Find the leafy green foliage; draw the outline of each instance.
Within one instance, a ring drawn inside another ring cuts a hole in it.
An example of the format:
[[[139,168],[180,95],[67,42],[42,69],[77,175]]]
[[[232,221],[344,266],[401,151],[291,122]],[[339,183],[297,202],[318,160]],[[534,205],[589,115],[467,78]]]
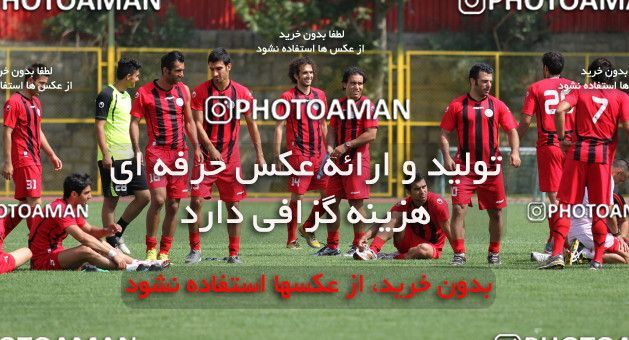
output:
[[[491,11],[482,18],[464,15],[462,25],[465,29],[459,34],[453,34],[449,32],[441,32],[429,40],[431,49],[442,50],[480,50],[503,51],[519,51],[530,50],[531,46],[548,39],[549,33],[544,16],[546,12],[541,10],[536,12],[524,11],[508,11],[502,6]]]
[[[60,40],[60,42],[69,41],[74,41],[75,45],[102,45],[107,38],[107,11],[67,11],[46,20],[44,23],[44,36],[50,39]]]
[[[173,6],[169,6],[163,15],[158,15],[156,11],[135,11],[131,10],[116,13],[115,31],[117,44],[123,46],[183,47],[196,38],[192,20],[180,17]],[[52,18],[48,19],[44,22],[44,33],[47,38],[63,42],[72,38],[77,46],[107,46],[107,11],[67,11],[59,14]]]

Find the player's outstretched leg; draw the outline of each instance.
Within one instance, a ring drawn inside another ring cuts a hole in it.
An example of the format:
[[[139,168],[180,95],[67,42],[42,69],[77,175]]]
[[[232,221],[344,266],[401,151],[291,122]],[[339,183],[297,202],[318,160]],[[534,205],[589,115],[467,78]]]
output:
[[[291,212],[291,218],[287,226],[287,240],[286,247],[289,249],[300,249],[301,247],[298,242],[296,237],[297,229],[297,210],[298,202],[302,200],[303,196],[296,193],[291,193],[291,199],[289,205]]]
[[[191,196],[191,203],[190,207],[196,215],[197,219],[195,223],[188,225],[189,229],[189,238],[190,250],[189,254],[185,257],[185,263],[190,264],[198,263],[202,258],[202,254],[200,244],[200,235],[199,228],[201,224],[202,218],[202,208],[204,199],[201,197]]]
[[[502,209],[488,209],[489,221],[489,227],[490,241],[488,251],[487,261],[490,266],[497,266],[501,264],[499,253],[500,249],[500,244],[502,233],[502,228],[503,224],[502,217]]]
[[[452,239],[450,240],[453,250],[454,254],[452,259],[451,264],[455,266],[461,266],[466,263],[465,246],[464,240],[465,232],[465,227],[464,222],[467,209],[467,206],[459,204],[453,204],[453,212],[451,224]]]
[[[149,207],[147,211],[146,220],[146,227],[147,231],[146,236],[146,260],[157,260],[157,240],[156,236],[160,221],[160,213],[166,201],[166,188],[155,188],[150,190],[151,194],[151,199]]]
[[[162,227],[162,235],[160,241],[160,248],[158,256],[158,260],[169,260],[169,253],[173,240],[176,229],[177,215],[179,208],[180,199],[172,199],[168,198],[166,202],[165,209],[165,216]]]
[[[227,228],[228,228],[229,242],[228,246],[229,256],[225,259],[229,263],[241,263],[242,261],[239,256],[240,236],[241,223],[228,223]],[[232,207],[239,209],[239,202],[226,202],[226,206],[228,214],[228,218],[233,219],[237,218],[237,215],[233,212]]]
[[[314,227],[316,214],[318,213],[320,219],[324,216],[325,212],[323,208],[323,200],[325,196],[322,192],[318,200],[319,204],[313,205],[310,213],[307,219],[298,229],[300,234],[306,241],[308,245],[312,248],[321,248],[321,243],[316,239],[315,232],[308,232],[305,230]]]
[[[129,255],[132,253],[124,241],[123,235],[126,230],[128,226],[142,211],[146,207],[150,201],[150,195],[149,190],[145,189],[146,190],[138,190],[134,192],[134,198],[128,205],[123,212],[123,213],[116,223],[121,226],[122,230],[115,235],[116,238],[117,248],[121,250],[124,254]]]
[[[341,254],[338,248],[339,240],[340,218],[340,211],[339,207],[340,203],[340,200],[335,200],[330,206],[331,211],[335,214],[336,218],[333,223],[327,224],[327,231],[328,233],[326,246],[322,247],[318,252],[313,255],[318,256],[336,256]]]
[[[566,216],[561,216],[557,213],[550,217],[553,233],[553,249],[550,257],[537,268],[542,269],[563,269],[565,265],[563,255],[564,244],[570,227],[570,219]],[[565,203],[559,203],[560,205]]]

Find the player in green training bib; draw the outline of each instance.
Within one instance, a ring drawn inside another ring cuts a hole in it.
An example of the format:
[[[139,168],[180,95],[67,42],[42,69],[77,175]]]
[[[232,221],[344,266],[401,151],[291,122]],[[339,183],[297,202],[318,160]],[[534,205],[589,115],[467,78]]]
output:
[[[113,236],[106,239],[111,246],[119,249],[129,256],[130,251],[121,237],[129,223],[136,218],[148,203],[150,199],[145,172],[144,165],[140,164],[141,170],[138,175],[137,169],[138,165],[131,144],[129,129],[131,117],[132,98],[126,90],[134,87],[139,78],[141,65],[137,60],[124,57],[118,62],[115,82],[103,88],[96,100],[95,122],[96,126],[98,148],[98,164],[104,196],[102,211],[102,224],[107,227],[115,222],[115,210],[120,196],[134,195],[134,199],[129,204],[117,222],[122,227],[122,231]],[[130,178],[122,173],[123,161],[127,164],[126,169],[131,170],[134,175]],[[114,176],[112,180],[112,167]]]

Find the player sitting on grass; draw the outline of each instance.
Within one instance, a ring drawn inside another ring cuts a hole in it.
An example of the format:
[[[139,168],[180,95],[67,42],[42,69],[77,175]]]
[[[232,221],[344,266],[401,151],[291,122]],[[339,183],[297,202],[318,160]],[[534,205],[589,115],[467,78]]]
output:
[[[31,251],[27,248],[21,248],[9,253],[5,253],[3,250],[3,245],[5,233],[5,223],[11,223],[12,219],[0,217],[0,274],[2,274],[10,272],[29,261],[32,255]],[[0,208],[0,216],[4,216],[6,217],[6,213]]]
[[[161,269],[169,265],[169,261],[140,262],[129,257],[100,239],[114,235],[122,229],[119,225],[112,224],[105,228],[98,228],[90,225],[80,214],[79,205],[86,206],[91,197],[91,180],[88,174],[81,175],[76,173],[66,177],[64,184],[64,192],[63,197],[52,202],[47,210],[56,212],[55,216],[33,217],[33,227],[30,232],[29,239],[29,247],[33,254],[31,269],[36,270],[46,270],[81,269],[91,271],[97,268],[134,270],[153,265],[153,270]],[[64,250],[62,242],[69,234],[82,245]]]
[[[387,223],[373,225],[360,240],[358,251],[352,256],[357,260],[374,260],[385,243],[392,238],[399,253],[393,258],[398,259],[438,259],[440,255],[447,236],[450,232],[449,208],[447,202],[440,196],[429,191],[424,177],[418,172],[412,182],[404,185],[410,195],[390,208],[391,220]],[[405,217],[410,220],[414,210],[422,207],[426,210],[430,218],[426,224],[416,223],[408,223],[401,232],[394,233],[392,229],[401,227]],[[367,241],[373,237],[371,245],[367,246]]]

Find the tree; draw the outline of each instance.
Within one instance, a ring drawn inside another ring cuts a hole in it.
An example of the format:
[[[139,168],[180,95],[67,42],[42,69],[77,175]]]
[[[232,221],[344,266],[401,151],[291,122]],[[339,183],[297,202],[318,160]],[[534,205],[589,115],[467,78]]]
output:
[[[549,33],[544,15],[546,11],[507,11],[504,5],[496,8],[482,18],[471,16],[464,17],[462,24],[466,29],[458,35],[450,32],[442,32],[429,40],[431,49],[442,50],[479,50],[502,51],[514,51],[529,50],[532,45],[545,41],[549,37]]]
[[[308,31],[337,29],[345,31],[345,38],[341,41],[326,40],[325,44],[328,48],[349,43],[355,45],[365,44],[365,50],[387,50],[386,12],[392,7],[395,2],[383,0],[370,0],[366,1],[340,0],[323,1],[319,0],[290,1],[284,0],[232,0],[237,12],[251,30],[270,42],[277,43],[282,43],[279,38],[280,32]],[[365,55],[355,58],[351,61],[367,69],[372,76],[373,82],[376,86],[373,90],[373,94],[379,98],[383,97],[383,86],[386,73],[386,58],[382,55]]]
[[[164,14],[160,15],[154,11],[137,11],[133,10],[116,12],[116,39],[119,46],[140,46],[145,45],[157,47],[184,47],[184,44],[194,39],[196,34],[192,20],[179,17],[173,6],[169,6]],[[105,47],[107,43],[107,11],[66,11],[46,20],[44,24],[44,35],[50,39],[58,40],[62,44],[71,38],[76,46],[98,46]]]

